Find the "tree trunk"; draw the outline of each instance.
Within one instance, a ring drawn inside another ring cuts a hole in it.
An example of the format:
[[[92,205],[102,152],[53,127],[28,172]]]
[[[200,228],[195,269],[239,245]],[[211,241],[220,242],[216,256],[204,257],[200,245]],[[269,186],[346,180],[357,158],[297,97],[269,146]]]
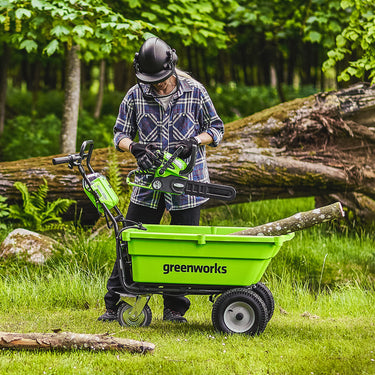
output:
[[[4,133],[5,116],[6,104],[7,82],[7,74],[10,57],[10,49],[6,43],[3,43],[3,49],[4,47],[3,53],[0,64],[0,135]]]
[[[67,54],[66,67],[65,92],[64,106],[63,113],[61,135],[61,153],[74,153],[76,148],[77,128],[79,110],[80,90],[80,86],[81,64],[78,56],[79,46],[76,45],[71,47]]]
[[[341,203],[336,203],[309,211],[298,213],[290,217],[255,227],[230,234],[234,235],[263,236],[278,236],[305,229],[324,222],[331,221],[335,219],[339,219],[345,216]]]
[[[95,119],[99,119],[101,112],[103,103],[103,99],[105,83],[105,70],[106,64],[104,59],[103,58],[100,62],[99,83],[99,89],[96,104],[94,113],[94,117]]]
[[[325,205],[337,201],[350,208],[361,217],[367,220],[375,220],[375,86],[359,84],[347,89],[312,96],[284,103],[226,125],[225,140],[216,148],[207,148],[208,165],[212,182],[234,186],[238,192],[236,198],[232,203],[239,203],[266,199],[321,196]],[[29,186],[30,191],[35,191],[45,177],[50,185],[49,199],[53,200],[59,197],[68,197],[78,201],[78,208],[92,214],[93,206],[82,191],[81,179],[77,170],[71,170],[65,165],[52,166],[52,156],[12,162],[0,163],[0,194],[8,197],[12,200],[20,200],[20,193],[13,186],[14,181],[22,181]],[[93,153],[92,164],[96,172],[108,174],[108,149],[95,149]],[[119,167],[125,183],[125,177],[130,170],[136,168],[135,158],[129,153],[118,153]],[[223,203],[212,199],[209,203],[212,206]]]
[[[126,351],[134,353],[152,353],[155,347],[152,343],[113,337],[106,334],[95,335],[91,334],[81,334],[68,332],[52,333],[20,333],[0,332],[0,348],[39,350],[73,350],[80,349],[98,351]]]

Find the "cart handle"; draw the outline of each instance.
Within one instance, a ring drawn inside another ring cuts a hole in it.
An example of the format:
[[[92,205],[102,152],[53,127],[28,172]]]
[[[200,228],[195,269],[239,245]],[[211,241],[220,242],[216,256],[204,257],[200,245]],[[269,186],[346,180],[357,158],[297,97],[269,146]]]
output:
[[[61,157],[57,157],[52,159],[52,163],[55,165],[67,163],[70,165],[68,165],[71,169],[75,166],[81,166],[83,160],[87,159],[86,164],[91,173],[94,173],[90,163],[93,150],[94,144],[93,140],[87,140],[82,143],[79,153],[69,155]],[[89,148],[87,153],[84,152],[89,144]]]

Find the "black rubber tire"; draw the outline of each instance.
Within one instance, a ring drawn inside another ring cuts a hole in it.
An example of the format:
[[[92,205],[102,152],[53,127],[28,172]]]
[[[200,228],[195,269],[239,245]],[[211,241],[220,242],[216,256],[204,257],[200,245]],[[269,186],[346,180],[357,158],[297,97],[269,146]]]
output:
[[[123,301],[119,305],[117,313],[119,324],[122,326],[134,327],[149,326],[151,322],[152,318],[152,313],[151,308],[147,305],[144,307],[140,315],[135,319],[130,319],[129,314],[132,306],[127,303]]]
[[[252,336],[257,335],[263,332],[268,322],[267,319],[268,314],[266,305],[262,299],[254,292],[248,288],[236,288],[227,291],[220,296],[214,303],[212,311],[212,321],[215,329],[224,333],[233,334],[247,334]]]
[[[273,315],[275,306],[274,298],[271,291],[269,289],[264,283],[260,282],[258,282],[258,283],[254,285],[252,289],[255,293],[259,295],[265,303],[268,311],[268,315],[267,319],[269,322]]]

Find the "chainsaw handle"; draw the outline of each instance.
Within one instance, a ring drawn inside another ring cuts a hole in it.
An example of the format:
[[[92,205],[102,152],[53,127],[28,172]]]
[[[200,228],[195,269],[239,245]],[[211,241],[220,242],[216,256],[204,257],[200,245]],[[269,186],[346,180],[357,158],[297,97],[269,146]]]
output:
[[[164,173],[170,166],[180,154],[183,148],[183,146],[179,146],[176,150],[168,160],[161,168],[159,171],[159,174],[161,175],[165,174]]]
[[[188,164],[185,169],[180,171],[179,174],[182,175],[187,175],[191,173],[195,165],[197,156],[198,146],[195,144],[193,144],[192,147],[192,151],[190,160]]]

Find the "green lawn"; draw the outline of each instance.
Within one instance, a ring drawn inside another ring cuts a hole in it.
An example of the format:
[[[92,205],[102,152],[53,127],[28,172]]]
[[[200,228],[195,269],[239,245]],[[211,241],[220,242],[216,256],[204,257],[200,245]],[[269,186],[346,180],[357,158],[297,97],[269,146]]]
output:
[[[157,346],[153,354],[141,354],[75,351],[65,352],[32,352],[2,351],[0,358],[0,373],[5,374],[187,374],[375,374],[375,348],[374,325],[375,319],[374,296],[370,295],[365,305],[362,291],[350,288],[338,291],[330,296],[321,295],[316,300],[303,293],[295,292],[294,298],[300,298],[293,307],[291,296],[282,296],[282,291],[277,291],[275,314],[262,335],[255,337],[236,335],[230,336],[214,332],[210,318],[211,304],[206,297],[192,296],[192,307],[187,316],[189,323],[183,326],[161,321],[161,298],[155,295],[151,301],[154,317],[150,326],[145,328],[124,328],[115,323],[102,323],[95,320],[102,309],[92,308],[86,310],[74,309],[41,309],[15,308],[0,314],[1,330],[21,332],[49,332],[57,328],[67,331],[87,333],[108,333],[121,337],[152,342]]]
[[[70,351],[66,352],[39,352],[2,350],[0,356],[0,374],[277,374],[375,374],[375,298],[374,285],[375,263],[375,242],[371,231],[348,230],[333,225],[326,224],[297,233],[293,240],[285,243],[262,278],[275,297],[275,312],[264,333],[255,337],[220,334],[214,331],[211,320],[212,305],[207,296],[191,296],[192,305],[187,314],[188,324],[180,325],[162,322],[162,298],[154,295],[149,303],[154,317],[149,327],[133,328],[122,327],[115,323],[101,323],[96,319],[104,310],[103,298],[106,280],[110,272],[114,256],[112,238],[105,234],[88,241],[89,233],[79,232],[66,237],[72,253],[57,256],[42,267],[31,266],[15,259],[0,262],[0,330],[10,332],[51,332],[55,329],[80,333],[108,333],[118,337],[149,341],[156,345],[155,353],[146,355],[115,352]],[[313,207],[313,199],[298,199],[291,201],[258,202],[203,211],[202,224],[248,226],[276,220]]]

